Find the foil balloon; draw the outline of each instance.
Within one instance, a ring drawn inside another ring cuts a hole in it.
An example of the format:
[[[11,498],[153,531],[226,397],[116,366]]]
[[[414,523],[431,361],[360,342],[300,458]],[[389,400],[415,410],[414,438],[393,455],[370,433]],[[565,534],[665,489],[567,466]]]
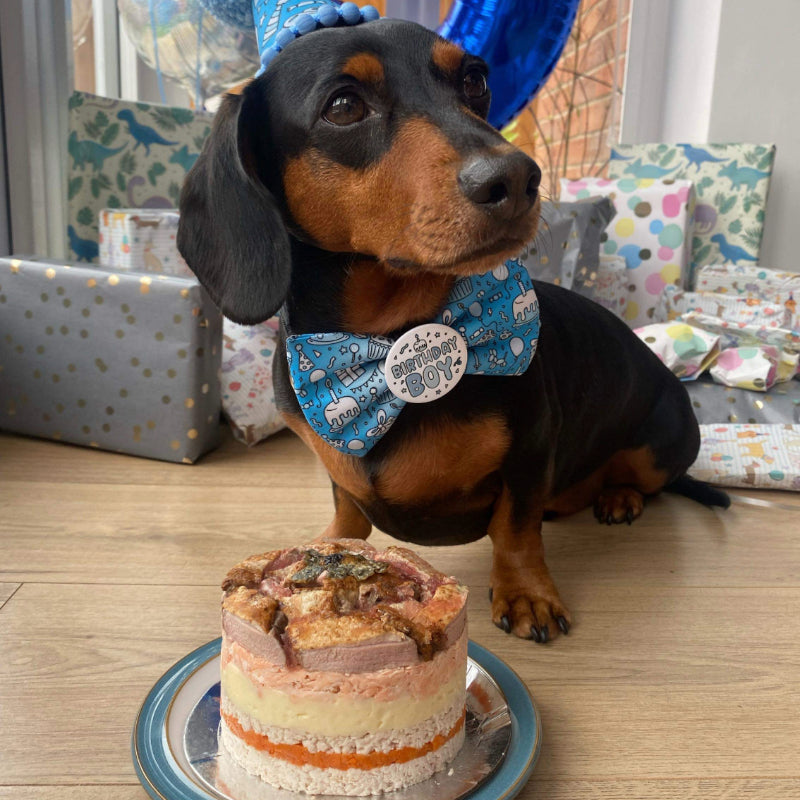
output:
[[[205,9],[218,19],[228,25],[247,30],[253,30],[254,20],[250,0],[199,0]]]
[[[251,26],[247,30],[227,24],[208,11],[201,0],[118,0],[118,8],[126,32],[141,58],[159,74],[175,79],[194,97],[197,106],[202,107],[204,100],[223,91],[252,76],[260,63],[255,34]],[[162,101],[166,100],[162,89]]]
[[[580,0],[454,0],[449,13],[438,30],[438,34],[486,60],[490,68],[489,83],[493,94],[488,122],[501,129],[524,109],[544,83],[556,64],[568,40]]]
[[[480,56],[489,64],[492,99],[489,122],[501,129],[524,109],[544,83],[556,64],[567,42],[581,0],[453,0],[450,10],[436,32],[470,52]],[[337,0],[196,0],[218,16],[229,21],[244,19],[255,5],[255,22],[262,48],[278,34],[287,22],[298,14],[326,4],[337,5]]]

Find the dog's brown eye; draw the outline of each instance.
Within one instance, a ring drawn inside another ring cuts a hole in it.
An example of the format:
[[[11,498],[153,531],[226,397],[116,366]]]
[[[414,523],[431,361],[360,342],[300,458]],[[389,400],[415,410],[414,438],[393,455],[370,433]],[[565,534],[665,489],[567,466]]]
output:
[[[346,92],[338,95],[332,99],[323,113],[323,118],[330,123],[341,126],[348,125],[361,121],[367,116],[367,107],[365,102],[357,95],[351,92]]]
[[[487,93],[488,89],[486,77],[479,69],[472,69],[467,71],[464,77],[464,92],[467,97],[471,99],[477,99],[482,97]]]

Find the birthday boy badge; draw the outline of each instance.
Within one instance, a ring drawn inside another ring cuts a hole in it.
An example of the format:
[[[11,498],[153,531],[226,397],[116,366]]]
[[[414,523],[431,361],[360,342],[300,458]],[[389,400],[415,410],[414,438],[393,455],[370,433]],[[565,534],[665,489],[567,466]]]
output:
[[[398,398],[410,403],[427,403],[450,392],[460,380],[467,367],[467,345],[461,333],[446,325],[431,323],[415,327],[404,334],[392,345],[385,362],[385,377],[390,391]]]

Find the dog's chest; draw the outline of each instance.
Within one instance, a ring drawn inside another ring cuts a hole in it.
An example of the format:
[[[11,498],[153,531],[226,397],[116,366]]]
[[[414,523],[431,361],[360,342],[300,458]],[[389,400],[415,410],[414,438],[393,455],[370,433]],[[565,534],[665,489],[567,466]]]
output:
[[[365,510],[385,508],[413,508],[435,516],[454,506],[460,507],[491,502],[492,498],[487,496],[487,482],[498,470],[510,445],[511,437],[506,421],[501,415],[492,413],[466,420],[458,420],[439,417],[408,424],[397,423],[397,429],[390,432],[375,453],[361,459],[342,453],[328,445],[312,431],[306,422],[295,415],[287,415],[288,423],[316,453],[328,471],[332,480],[350,494]]]

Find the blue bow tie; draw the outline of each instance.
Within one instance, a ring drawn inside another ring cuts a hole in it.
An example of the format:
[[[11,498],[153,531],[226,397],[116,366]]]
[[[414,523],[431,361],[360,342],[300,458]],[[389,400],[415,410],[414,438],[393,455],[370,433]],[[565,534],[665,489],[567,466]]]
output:
[[[456,385],[462,374],[519,375],[526,371],[535,353],[539,334],[539,305],[527,268],[516,260],[511,260],[484,275],[460,278],[455,284],[443,309],[432,322],[411,329],[397,339],[341,332],[294,335],[287,338],[287,356],[292,384],[303,412],[312,429],[332,447],[362,457],[387,433],[407,402],[431,402],[442,396]]]

